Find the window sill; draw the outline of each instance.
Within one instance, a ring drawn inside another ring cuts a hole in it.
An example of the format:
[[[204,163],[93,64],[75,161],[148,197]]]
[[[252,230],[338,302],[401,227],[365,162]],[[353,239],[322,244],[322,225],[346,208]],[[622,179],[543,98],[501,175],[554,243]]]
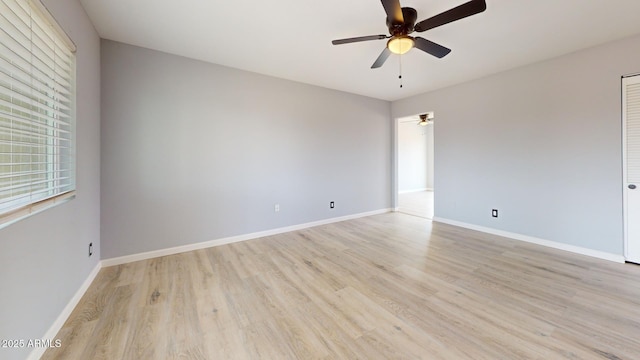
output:
[[[0,214],[0,229],[4,228],[14,223],[51,208],[62,204],[75,198],[75,191],[69,191],[69,192],[31,204],[27,205],[4,214]]]

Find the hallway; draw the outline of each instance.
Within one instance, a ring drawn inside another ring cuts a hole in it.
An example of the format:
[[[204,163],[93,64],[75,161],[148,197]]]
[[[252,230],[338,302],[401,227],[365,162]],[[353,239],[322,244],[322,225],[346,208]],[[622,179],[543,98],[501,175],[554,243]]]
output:
[[[432,219],[434,215],[434,191],[419,191],[417,192],[411,192],[399,194],[398,199],[398,203],[399,211],[411,215],[418,216],[423,218]]]

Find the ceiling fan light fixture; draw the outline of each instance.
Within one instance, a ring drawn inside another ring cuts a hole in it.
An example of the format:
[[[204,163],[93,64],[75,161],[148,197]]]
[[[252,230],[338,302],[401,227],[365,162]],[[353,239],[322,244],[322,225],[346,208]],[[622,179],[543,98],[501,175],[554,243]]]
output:
[[[419,115],[420,120],[418,123],[418,125],[422,126],[426,126],[430,124],[432,124],[433,117],[433,113],[425,113],[427,114],[423,114]]]
[[[415,43],[413,38],[409,36],[397,36],[399,37],[394,37],[388,41],[387,46],[390,51],[395,54],[401,55],[406,53],[414,47]]]

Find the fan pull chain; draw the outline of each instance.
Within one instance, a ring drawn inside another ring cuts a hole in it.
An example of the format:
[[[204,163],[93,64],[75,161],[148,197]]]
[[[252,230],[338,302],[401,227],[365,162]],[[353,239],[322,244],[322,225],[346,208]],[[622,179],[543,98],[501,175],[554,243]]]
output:
[[[402,55],[399,55],[399,74],[400,88],[403,88],[402,71]]]

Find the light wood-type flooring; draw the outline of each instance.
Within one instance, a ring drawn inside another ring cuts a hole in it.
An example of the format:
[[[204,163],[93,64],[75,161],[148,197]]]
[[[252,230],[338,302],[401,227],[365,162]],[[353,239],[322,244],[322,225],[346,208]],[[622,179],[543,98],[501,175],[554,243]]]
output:
[[[615,263],[471,231],[399,213],[388,213],[212,248],[126,264],[102,269],[92,285],[57,336],[62,342],[61,348],[48,350],[43,359],[494,359],[640,359],[640,266]]]
[[[432,219],[434,215],[434,191],[419,191],[417,192],[412,192],[399,194],[398,199],[398,210],[404,213],[429,219]]]

